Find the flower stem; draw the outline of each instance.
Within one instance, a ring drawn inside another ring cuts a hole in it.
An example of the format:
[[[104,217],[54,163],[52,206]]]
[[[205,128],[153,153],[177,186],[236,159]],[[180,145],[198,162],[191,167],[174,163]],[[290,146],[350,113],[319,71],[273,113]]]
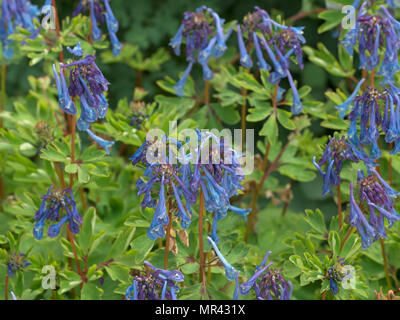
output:
[[[169,222],[166,229],[166,241],[164,257],[164,269],[167,270],[168,264],[168,259],[170,243],[170,236],[172,224],[172,217],[170,211],[170,204],[171,206],[170,199],[169,199],[167,203],[167,211],[169,218]]]
[[[8,288],[9,278],[8,273],[5,278],[5,300],[8,300]]]
[[[203,283],[205,279],[205,273],[204,267],[205,265],[204,260],[204,256],[203,235],[203,222],[204,202],[204,196],[202,192],[200,192],[199,211],[199,219],[198,223],[199,233],[199,237],[200,257],[200,270],[199,283]]]
[[[340,246],[340,249],[342,249],[345,243],[348,239],[352,233],[354,229],[354,227],[350,226],[350,227],[342,242]]]
[[[262,178],[256,188],[253,196],[252,203],[252,207],[251,205],[252,210],[249,214],[247,226],[245,236],[245,242],[248,242],[248,238],[251,230],[253,226],[253,221],[255,213],[255,209],[258,195],[265,181],[277,166],[279,160],[289,145],[297,134],[298,132],[295,133],[286,143],[282,148],[278,154],[265,172]],[[269,153],[269,148],[268,151]]]
[[[390,279],[389,272],[389,268],[386,253],[385,248],[384,241],[381,237],[380,240],[379,238],[380,242],[382,251],[382,256],[384,265],[385,275],[387,283],[389,290],[392,290],[392,285]]]
[[[339,230],[342,230],[343,224],[342,206],[341,197],[341,187],[340,182],[337,187],[337,204],[338,208],[339,226]]]
[[[7,66],[2,64],[1,69],[1,95],[0,112],[4,112],[5,110],[5,106],[6,92],[5,88],[6,82],[6,76]],[[0,178],[0,209],[2,209],[2,203],[5,198],[6,194],[5,190],[3,176],[3,172]],[[3,120],[0,116],[0,129],[3,128]]]
[[[244,100],[241,111],[241,121],[242,139],[242,152],[244,152],[245,148],[245,142],[246,124],[246,99],[247,91],[245,88],[241,88],[241,94]]]

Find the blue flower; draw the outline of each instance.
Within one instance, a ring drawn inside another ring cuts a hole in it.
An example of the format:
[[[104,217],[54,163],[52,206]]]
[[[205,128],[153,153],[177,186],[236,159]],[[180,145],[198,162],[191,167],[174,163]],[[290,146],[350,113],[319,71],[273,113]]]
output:
[[[179,287],[174,282],[181,282],[184,280],[184,276],[180,271],[176,270],[169,271],[155,267],[149,262],[145,261],[144,263],[146,268],[145,272],[137,270],[134,270],[134,277],[133,284],[126,289],[125,300],[176,300],[177,298],[176,294],[179,292]]]
[[[365,80],[364,78],[360,80],[350,96],[340,105],[334,107],[339,110],[339,115],[341,119],[343,119],[347,113],[348,110],[351,104],[355,98],[362,84],[363,84]]]
[[[251,59],[248,53],[247,52],[242,36],[241,29],[240,25],[237,25],[237,32],[238,42],[240,54],[240,62],[243,67],[247,68],[251,68],[253,64]]]
[[[198,61],[203,70],[203,80],[208,81],[214,77],[212,70],[208,67],[208,62],[211,56],[218,58],[222,56],[226,50],[226,42],[231,33],[231,28],[224,34],[223,26],[224,20],[220,18],[216,12],[205,6],[201,6],[193,12],[185,12],[184,17],[178,30],[174,37],[169,43],[177,56],[181,53],[180,47],[184,40],[186,48],[186,59],[189,63],[182,77],[177,83],[174,88],[177,95],[183,97],[183,90],[188,76],[194,63]]]
[[[59,233],[62,226],[68,221],[71,231],[75,234],[79,232],[79,226],[82,222],[82,218],[78,211],[71,189],[55,190],[53,192],[53,186],[50,186],[45,196],[42,196],[42,202],[34,217],[37,222],[33,230],[34,237],[38,240],[42,239],[44,226],[46,221],[56,221],[57,223],[50,226],[47,234],[51,237],[56,237]],[[65,209],[65,215],[61,218],[61,211]]]
[[[6,263],[8,276],[12,278],[13,277],[15,272],[17,271],[21,271],[25,268],[32,264],[31,263],[25,259],[25,254],[21,254],[13,253],[8,255],[8,258]]]
[[[223,264],[224,265],[226,278],[230,281],[234,281],[236,279],[238,271],[230,264],[228,262],[222,254],[218,248],[216,244],[211,237],[207,237],[208,242],[210,243],[218,257]]]
[[[113,146],[115,142],[113,141],[108,141],[99,137],[94,134],[88,129],[86,131],[89,135],[97,144],[103,148],[107,155],[111,154],[110,153],[109,148]]]

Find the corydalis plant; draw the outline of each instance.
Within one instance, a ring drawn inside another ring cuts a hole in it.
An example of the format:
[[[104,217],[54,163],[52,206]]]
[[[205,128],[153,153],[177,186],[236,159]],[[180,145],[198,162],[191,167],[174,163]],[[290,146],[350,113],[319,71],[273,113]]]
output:
[[[367,86],[361,95],[355,95],[364,79],[363,78],[358,84],[355,90],[343,104],[336,107],[340,112],[342,119],[353,102],[354,106],[348,116],[351,122],[348,133],[349,140],[355,145],[361,148],[360,144],[371,145],[370,159],[378,159],[381,155],[381,151],[378,144],[378,140],[382,131],[385,135],[385,141],[388,143],[394,143],[394,148],[389,152],[396,155],[400,150],[400,94],[400,89],[394,86],[390,80],[386,80],[388,83],[381,83],[376,89]],[[360,123],[360,133],[357,132],[357,124]]]
[[[71,189],[65,189],[61,190],[53,189],[53,186],[50,186],[45,196],[42,196],[42,202],[34,217],[37,222],[33,229],[33,235],[38,240],[42,239],[43,235],[43,231],[46,221],[55,222],[55,224],[50,225],[48,229],[48,237],[56,237],[59,233],[62,226],[66,223],[68,223],[70,229],[73,234],[78,234],[80,227],[79,225],[82,223],[82,217],[79,213]],[[64,211],[65,215],[61,215]]]
[[[340,184],[340,174],[342,170],[344,160],[356,162],[361,160],[370,165],[373,163],[368,157],[362,149],[358,149],[347,139],[343,135],[340,139],[332,138],[328,143],[321,159],[316,163],[316,157],[313,157],[313,163],[321,175],[324,183],[323,187],[322,196],[332,192],[331,187],[336,186]],[[325,171],[320,167],[327,166]]]
[[[339,258],[338,260],[333,263],[330,267],[327,272],[327,278],[329,279],[330,285],[330,291],[335,295],[337,295],[339,291],[339,283],[341,283],[346,279],[351,278],[352,276],[349,271],[345,267],[344,269],[345,259],[343,258]]]
[[[253,289],[257,300],[290,300],[292,293],[293,286],[291,282],[285,280],[281,274],[281,270],[275,269],[273,270],[269,268],[274,262],[267,263],[268,258],[271,252],[272,251],[268,251],[260,265],[256,266],[255,271],[253,275],[249,280],[245,282],[240,285],[240,295],[246,296]]]
[[[130,159],[133,165],[140,163],[146,167],[143,177],[138,179],[136,185],[138,192],[138,196],[144,195],[141,205],[142,209],[148,208],[155,208],[155,210],[151,224],[147,231],[149,238],[153,240],[166,237],[164,227],[170,223],[170,216],[171,212],[176,212],[176,216],[180,219],[182,228],[186,229],[190,225],[192,216],[191,209],[191,205],[196,202],[195,196],[188,187],[190,176],[186,166],[179,164],[170,163],[166,154],[157,154],[155,162],[150,164],[146,158],[147,153],[158,146],[158,150],[162,149],[166,150],[167,145],[179,150],[181,143],[173,139],[170,139],[165,136],[161,139],[156,139],[152,141],[146,141],[135,153]],[[154,194],[158,194],[158,199],[153,198]]]
[[[248,48],[254,46],[259,69],[271,71],[272,67],[265,61],[264,54],[266,53],[274,68],[269,77],[269,81],[274,84],[279,84],[282,79],[287,78],[290,84],[293,95],[293,103],[291,109],[292,114],[299,114],[302,110],[302,106],[295,83],[289,70],[291,58],[294,57],[301,69],[303,69],[303,58],[301,46],[305,43],[305,39],[302,34],[304,27],[299,27],[285,26],[278,23],[271,19],[267,12],[256,6],[255,11],[246,15],[243,19],[242,25],[238,24],[236,28],[240,55],[240,62],[243,67],[250,69],[253,65],[251,57],[248,52]],[[246,49],[243,37],[247,38],[248,44]],[[284,90],[280,87],[279,94],[280,97]]]
[[[0,40],[2,44],[3,50],[3,54],[6,59],[11,59],[13,55],[13,51],[10,46],[12,42],[8,37],[16,32],[17,32],[17,27],[23,28],[35,34],[35,29],[33,20],[38,17],[40,11],[36,5],[32,5],[29,0],[3,0],[1,4],[0,31]]]
[[[86,55],[85,57],[68,64],[60,64],[60,74],[57,70],[55,64],[53,64],[53,71],[59,96],[58,102],[61,109],[68,114],[73,115],[77,113],[75,98],[79,97],[81,109],[81,113],[76,125],[80,131],[86,131],[92,139],[102,147],[109,155],[109,148],[115,143],[103,139],[95,135],[90,129],[90,123],[93,123],[100,119],[105,117],[109,106],[104,94],[108,89],[109,83],[98,67],[95,62],[96,57],[92,55]],[[70,53],[76,57],[81,57],[84,53],[79,42],[73,49],[67,48]],[[69,69],[70,70],[69,77],[69,85],[67,85],[64,72]]]
[[[400,47],[398,40],[400,33],[400,23],[394,18],[384,6],[380,6],[382,11],[377,14],[369,14],[366,8],[368,2],[363,2],[358,11],[355,27],[350,30],[342,41],[344,47],[349,55],[353,56],[353,48],[357,46],[360,60],[359,69],[373,70],[380,65],[379,74],[383,75],[392,80],[394,75],[400,68],[398,62],[398,51]],[[383,57],[380,57],[380,48],[384,46]],[[360,1],[355,1],[357,7]]]
[[[7,261],[7,271],[9,276],[13,278],[15,271],[20,271],[32,264],[31,263],[25,259],[25,254],[21,254],[13,253],[9,255]]]
[[[203,73],[203,79],[207,81],[212,79],[214,75],[208,64],[211,57],[221,57],[224,53],[226,49],[226,41],[231,33],[231,29],[225,32],[223,28],[224,20],[220,18],[218,14],[212,9],[203,6],[196,9],[195,12],[184,12],[184,18],[176,34],[169,44],[174,49],[174,53],[179,56],[181,53],[181,44],[185,42],[186,52],[186,59],[189,63],[181,78],[174,87],[175,91],[178,96],[183,96],[183,90],[194,63],[198,62],[201,65]]]
[[[118,22],[114,15],[110,6],[110,0],[80,0],[77,6],[73,12],[73,16],[86,12],[89,10],[90,14],[91,24],[91,34],[94,41],[99,41],[102,36],[102,32],[98,24],[102,24],[106,23],[107,28],[110,39],[113,49],[113,55],[116,56],[121,52],[122,46],[117,37],[116,34],[119,28]]]
[[[219,241],[217,230],[219,221],[226,217],[229,211],[234,212],[246,220],[247,214],[252,210],[239,208],[230,204],[230,198],[238,194],[238,191],[243,189],[241,182],[244,178],[241,165],[241,160],[242,154],[231,148],[230,141],[226,141],[222,138],[219,138],[209,131],[201,132],[197,129],[198,139],[197,153],[190,155],[195,158],[193,169],[193,173],[190,182],[190,189],[197,195],[198,189],[204,196],[205,208],[208,212],[213,213],[213,219],[211,233],[212,238],[217,244]],[[208,159],[203,159],[200,155],[208,155]]]
[[[176,294],[179,292],[179,287],[174,283],[184,281],[184,276],[180,271],[176,270],[170,271],[158,268],[146,261],[144,262],[146,269],[144,272],[139,270],[133,270],[133,274],[134,279],[132,285],[128,287],[125,296],[125,300],[176,300],[177,298]]]
[[[371,167],[369,175],[365,177],[363,172],[359,170],[357,176],[358,193],[359,197],[357,202],[354,195],[355,191],[353,187],[353,181],[350,182],[350,212],[349,221],[352,226],[357,228],[361,237],[363,250],[367,248],[374,242],[381,238],[387,238],[385,230],[385,219],[389,222],[388,228],[393,227],[394,222],[400,220],[400,216],[396,211],[394,207],[394,200],[400,193],[391,188],[382,178],[374,168]],[[365,218],[369,215],[369,219]]]

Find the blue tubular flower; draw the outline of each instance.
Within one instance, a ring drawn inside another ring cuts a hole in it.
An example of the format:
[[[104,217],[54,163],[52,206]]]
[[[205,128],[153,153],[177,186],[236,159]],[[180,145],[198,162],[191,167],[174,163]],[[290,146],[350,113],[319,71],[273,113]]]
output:
[[[230,35],[230,28],[225,35],[222,25],[224,20],[220,18],[218,14],[211,9],[205,6],[201,6],[193,12],[185,12],[184,17],[176,34],[169,44],[173,49],[176,55],[180,55],[181,52],[180,47],[184,39],[186,50],[186,60],[190,63],[182,77],[174,88],[178,96],[183,96],[183,89],[194,62],[198,61],[203,70],[203,79],[206,81],[213,79],[213,73],[207,64],[211,56],[218,58],[222,56],[226,50],[225,43]]]
[[[213,248],[218,257],[223,264],[225,269],[225,274],[228,280],[230,281],[234,281],[236,278],[238,271],[231,265],[228,262],[219,250],[216,244],[211,237],[207,237],[207,239],[210,244]]]
[[[175,55],[179,56],[181,52],[180,48],[182,41],[182,36],[185,25],[183,24],[181,24],[176,34],[173,39],[169,42],[169,45],[173,48]]]
[[[291,282],[284,279],[281,274],[281,270],[276,269],[271,271],[270,267],[274,262],[267,263],[268,257],[272,251],[268,251],[265,256],[261,264],[255,268],[255,271],[253,275],[249,280],[245,282],[240,285],[240,294],[245,296],[249,294],[250,291],[253,287],[257,300],[291,300],[292,291],[293,287]]]
[[[222,25],[223,25],[223,23],[217,13],[211,9],[208,9],[215,21],[216,35],[217,39],[216,46],[215,44],[213,55],[216,57],[221,57],[224,53],[226,49],[227,48],[225,43],[227,39],[227,36],[225,36]]]
[[[97,24],[97,22],[94,7],[94,0],[90,0],[90,15],[92,30],[92,36],[94,41],[98,41],[101,39],[102,33]]]
[[[7,59],[11,59],[13,55],[13,51],[11,47],[12,41],[8,37],[16,32],[18,27],[25,29],[31,32],[30,38],[35,38],[40,30],[40,26],[37,30],[35,30],[33,20],[39,16],[40,12],[36,5],[32,5],[29,0],[21,0],[17,1],[13,0],[3,0],[1,6],[0,29],[0,41],[3,47],[3,56]]]
[[[52,185],[47,191],[46,195],[42,196],[42,202],[34,217],[37,222],[33,230],[34,237],[38,240],[42,239],[44,226],[46,221],[56,221],[57,223],[50,226],[48,230],[48,235],[51,237],[56,237],[59,233],[62,226],[69,220],[70,230],[75,234],[79,232],[79,226],[82,222],[82,218],[78,211],[71,189],[55,190],[53,191]],[[66,214],[62,218],[60,213],[64,210]]]
[[[103,148],[107,155],[111,154],[110,153],[109,148],[113,146],[115,142],[113,141],[108,141],[97,136],[88,129],[86,131],[89,135],[99,146]]]
[[[183,97],[184,93],[183,91],[188,77],[191,71],[193,64],[193,62],[189,62],[189,64],[179,81],[174,85],[174,89],[176,93],[179,97]]]
[[[339,115],[341,119],[343,119],[347,113],[348,110],[351,104],[355,98],[361,86],[365,80],[363,77],[358,83],[351,95],[340,105],[334,107],[339,110]]]
[[[59,91],[59,105],[62,110],[67,113],[71,115],[75,115],[77,111],[75,105],[75,104],[71,99],[69,95],[67,86],[62,66],[61,64],[60,74],[60,78],[59,79],[56,71],[55,73],[57,90],[58,88],[59,90],[60,80],[61,77],[61,91]],[[55,71],[54,65],[53,67],[53,71]],[[58,85],[57,83],[58,80]]]
[[[374,168],[370,168],[370,173],[366,178],[361,171],[359,171],[357,180],[360,187],[360,206],[358,206],[354,198],[353,183],[350,183],[350,224],[357,227],[362,239],[362,248],[365,249],[369,247],[372,243],[380,238],[386,238],[384,223],[385,217],[389,223],[389,228],[393,226],[394,222],[400,220],[400,215],[394,210],[394,198],[398,196],[400,193],[391,188],[381,177]],[[369,213],[369,223],[364,215]]]
[[[157,268],[145,260],[146,271],[144,272],[137,270],[133,270],[134,276],[133,284],[126,289],[125,300],[176,300],[176,295],[180,288],[173,282],[182,282],[184,278],[183,274],[177,270],[170,271],[158,268]]]
[[[72,54],[77,57],[79,57],[83,56],[84,52],[82,48],[81,47],[81,42],[79,41],[75,47],[71,49],[70,47],[67,47],[67,50]]]
[[[287,69],[286,72],[291,88],[292,88],[293,100],[291,108],[291,113],[294,115],[300,114],[302,111],[302,105],[297,89],[295,85],[292,77],[289,71]]]
[[[237,35],[239,48],[240,54],[240,62],[243,67],[247,68],[251,68],[253,64],[251,59],[247,52],[243,39],[240,25],[237,25]]]
[[[259,40],[255,32],[253,32],[253,40],[255,48],[256,54],[258,61],[257,63],[260,69],[267,70],[267,71],[271,70],[271,66],[265,61],[260,47]],[[278,100],[280,100],[279,98]]]
[[[331,186],[335,186],[337,185],[339,180],[333,168],[334,160],[331,160],[329,163],[328,168],[326,172],[324,172],[321,168],[316,162],[316,158],[314,155],[313,159],[313,163],[321,175],[323,179],[324,184],[323,187],[322,196],[324,197],[327,193],[332,193]]]
[[[164,226],[167,226],[169,223],[169,218],[166,210],[165,199],[165,195],[164,176],[162,176],[158,202],[156,209],[153,216],[152,222],[147,232],[150,239],[155,240],[158,238],[163,238],[165,235]]]

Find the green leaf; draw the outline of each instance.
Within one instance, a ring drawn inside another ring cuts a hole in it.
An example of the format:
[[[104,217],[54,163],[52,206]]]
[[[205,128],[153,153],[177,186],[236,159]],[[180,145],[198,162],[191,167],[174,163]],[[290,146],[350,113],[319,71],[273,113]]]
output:
[[[340,252],[340,247],[341,241],[338,232],[334,231],[330,231],[329,233],[328,242],[331,249],[334,255],[334,256],[338,256]]]
[[[271,143],[273,143],[277,140],[278,134],[278,127],[276,119],[276,115],[277,114],[273,113],[264,124],[264,125],[260,132],[259,133],[260,136],[266,136]]]
[[[247,121],[252,122],[256,122],[261,121],[268,117],[271,113],[273,109],[272,108],[268,103],[265,103],[265,107],[261,108],[260,107],[252,108],[248,109],[249,113],[246,118]]]
[[[82,229],[80,233],[78,235],[78,240],[79,246],[82,250],[85,253],[89,251],[91,244],[95,226],[96,222],[96,212],[95,208],[91,207],[86,211],[82,224]]]
[[[84,283],[82,288],[81,295],[81,300],[99,300],[104,292],[103,289],[99,288],[94,284],[89,282],[90,283]]]
[[[314,211],[307,209],[306,211],[305,209],[306,215],[305,221],[316,231],[320,234],[323,235],[327,234],[327,230],[322,212],[318,209]]]
[[[319,13],[318,18],[325,20],[325,21],[318,29],[318,33],[322,33],[334,28],[335,27],[340,24],[342,20],[345,15],[339,10],[326,10],[326,11]]]
[[[65,171],[70,174],[75,174],[78,170],[78,165],[74,163],[70,164],[65,166]]]
[[[287,176],[294,180],[303,182],[307,182],[311,181],[315,179],[316,175],[314,171],[308,170],[304,166],[291,164],[284,164],[279,167],[278,171],[282,174]]]
[[[137,251],[137,255],[135,256],[135,260],[136,264],[142,264],[145,259],[153,247],[154,243],[154,241],[148,238],[147,234],[144,234],[134,239],[131,244],[132,249],[138,250]]]
[[[278,120],[282,126],[289,130],[294,130],[296,127],[292,120],[290,119],[291,115],[291,113],[285,110],[279,109],[277,111],[277,116]]]

